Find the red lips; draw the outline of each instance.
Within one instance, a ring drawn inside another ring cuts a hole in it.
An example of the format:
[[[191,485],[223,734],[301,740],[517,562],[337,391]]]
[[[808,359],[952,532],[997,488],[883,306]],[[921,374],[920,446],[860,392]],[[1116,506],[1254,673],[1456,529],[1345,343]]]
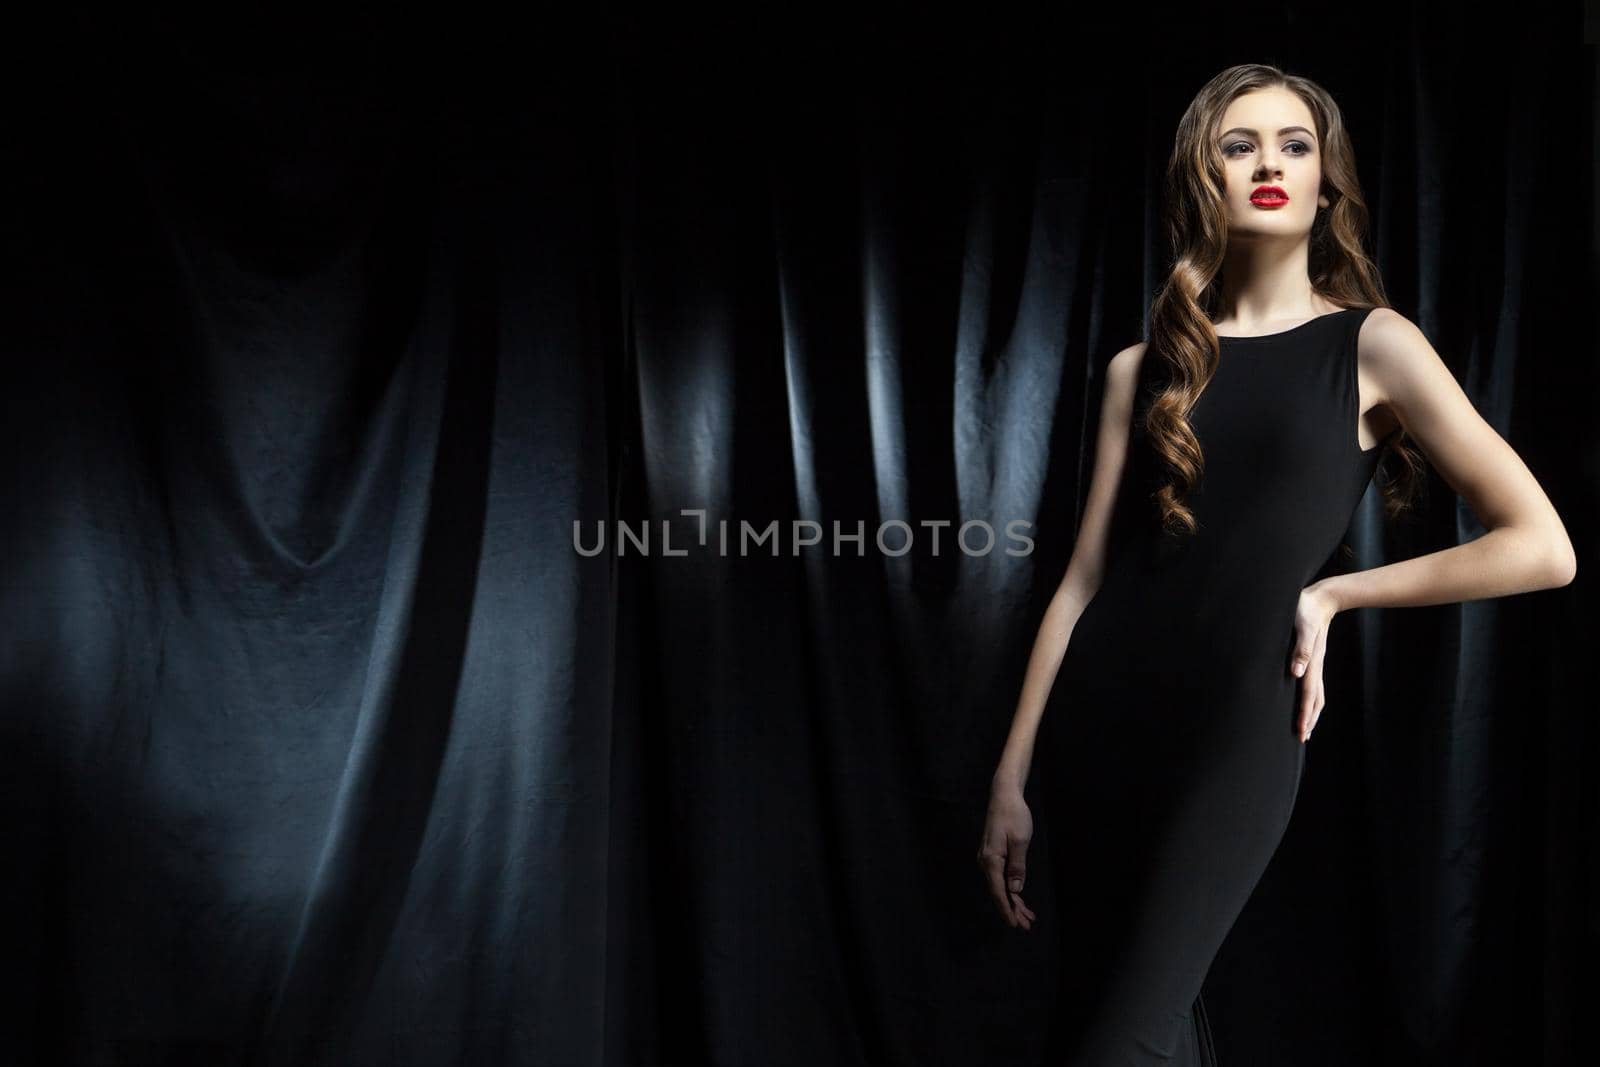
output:
[[[1273,203],[1286,203],[1289,198],[1287,193],[1280,187],[1269,185],[1263,185],[1255,189],[1251,195],[1252,202]]]

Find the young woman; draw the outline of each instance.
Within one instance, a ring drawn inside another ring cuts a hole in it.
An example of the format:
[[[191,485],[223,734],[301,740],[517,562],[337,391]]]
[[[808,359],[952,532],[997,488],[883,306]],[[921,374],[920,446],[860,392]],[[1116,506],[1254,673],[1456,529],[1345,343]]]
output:
[[[1367,220],[1341,112],[1321,87],[1267,65],[1230,67],[1204,87],[1182,117],[1168,170],[1166,213],[1176,261],[1152,308],[1149,339],[1116,353],[1107,372],[1091,488],[1071,561],[1038,631],[1008,738],[996,769],[978,861],[1003,920],[1029,930],[1037,915],[1022,896],[1033,821],[1023,793],[1037,746],[1043,811],[1050,827],[1063,955],[1062,984],[1050,1042],[1052,1064],[1215,1063],[1199,993],[1210,963],[1282,838],[1297,794],[1307,741],[1323,707],[1322,668],[1330,619],[1344,608],[1443,604],[1566,585],[1575,576],[1575,554],[1560,518],[1526,466],[1476,411],[1420,330],[1386,305],[1377,272],[1361,247]],[[1377,568],[1312,580],[1330,558],[1385,451],[1399,471],[1382,485],[1391,513],[1405,507],[1422,467],[1409,436],[1489,529],[1470,543]]]

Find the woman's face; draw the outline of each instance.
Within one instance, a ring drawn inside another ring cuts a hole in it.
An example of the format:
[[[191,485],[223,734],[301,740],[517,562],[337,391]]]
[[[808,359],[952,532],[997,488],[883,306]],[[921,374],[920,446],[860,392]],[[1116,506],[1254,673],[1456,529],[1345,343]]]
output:
[[[1322,172],[1321,150],[1312,113],[1300,97],[1285,88],[1270,88],[1244,93],[1231,102],[1222,116],[1216,142],[1223,159],[1230,236],[1302,238],[1310,232],[1318,207],[1330,203],[1320,192]]]

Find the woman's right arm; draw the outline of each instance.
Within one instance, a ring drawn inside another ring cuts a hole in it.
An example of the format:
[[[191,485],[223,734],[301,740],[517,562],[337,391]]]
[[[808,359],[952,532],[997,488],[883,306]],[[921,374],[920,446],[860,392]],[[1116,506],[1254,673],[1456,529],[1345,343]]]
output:
[[[1141,342],[1117,353],[1108,363],[1096,447],[1095,463],[1085,509],[1068,567],[1046,611],[1036,637],[1006,744],[992,779],[990,797],[977,861],[1000,916],[1012,926],[1030,930],[1035,914],[1022,897],[1026,871],[1026,854],[1032,835],[1032,817],[1023,796],[1039,724],[1072,631],[1082,611],[1099,588],[1103,576],[1110,525],[1125,463],[1140,364],[1147,346]]]
[[[1119,351],[1107,364],[1093,473],[1082,520],[1066,572],[1050,602],[1035,639],[1008,737],[993,777],[993,788],[1020,792],[1026,783],[1039,724],[1051,689],[1077,619],[1101,585],[1111,521],[1125,463],[1140,364],[1146,345],[1142,342]]]

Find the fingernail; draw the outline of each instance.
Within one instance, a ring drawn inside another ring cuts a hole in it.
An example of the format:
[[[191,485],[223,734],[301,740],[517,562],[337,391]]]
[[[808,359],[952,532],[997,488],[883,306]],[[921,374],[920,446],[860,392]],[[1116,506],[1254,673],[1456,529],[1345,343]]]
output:
[[[1022,887],[1022,883],[1020,879],[1013,879],[1010,883],[1011,892],[1020,892]]]

